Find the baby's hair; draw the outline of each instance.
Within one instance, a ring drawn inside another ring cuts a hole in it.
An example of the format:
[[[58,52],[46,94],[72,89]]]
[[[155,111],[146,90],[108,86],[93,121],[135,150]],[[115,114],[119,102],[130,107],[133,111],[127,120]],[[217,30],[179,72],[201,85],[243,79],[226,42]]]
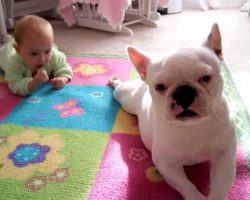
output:
[[[41,17],[34,15],[27,15],[19,20],[16,24],[14,31],[14,37],[15,41],[17,44],[21,44],[23,38],[26,33],[29,32],[29,34],[48,35],[48,30],[52,32],[52,37],[53,35],[53,29],[51,25],[48,21]]]

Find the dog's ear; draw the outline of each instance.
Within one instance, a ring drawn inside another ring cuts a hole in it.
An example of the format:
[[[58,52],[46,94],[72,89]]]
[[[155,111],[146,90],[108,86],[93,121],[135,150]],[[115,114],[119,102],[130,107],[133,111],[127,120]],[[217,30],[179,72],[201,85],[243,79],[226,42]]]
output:
[[[213,50],[216,55],[217,55],[219,59],[223,60],[222,45],[222,41],[220,32],[219,27],[217,23],[216,23],[214,24],[213,25],[211,31],[208,37],[206,42],[203,44],[207,47]]]
[[[144,53],[136,48],[132,46],[128,46],[127,49],[127,53],[129,57],[129,58],[137,70],[142,80],[144,80],[146,79],[147,71],[147,67],[150,61],[150,58]]]

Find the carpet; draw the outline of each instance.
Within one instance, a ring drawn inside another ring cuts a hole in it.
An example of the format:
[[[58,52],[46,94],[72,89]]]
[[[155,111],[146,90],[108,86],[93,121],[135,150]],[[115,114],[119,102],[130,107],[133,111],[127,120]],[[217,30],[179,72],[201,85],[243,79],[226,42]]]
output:
[[[114,75],[123,80],[131,79],[137,76],[133,67],[125,56],[114,56],[92,55],[72,56],[67,58],[74,71],[74,78],[68,85],[61,90],[55,91],[50,84],[46,84],[30,96],[26,97],[21,97],[13,95],[9,92],[1,71],[0,78],[0,193],[0,200],[12,199],[37,200],[75,200],[79,199],[102,200],[139,200],[143,199],[162,200],[182,200],[181,196],[166,184],[152,163],[151,154],[145,148],[140,139],[136,117],[126,113],[114,99],[112,95],[112,89],[107,86],[107,81]],[[229,200],[250,200],[250,180],[249,171],[250,149],[250,123],[248,115],[225,64],[222,64],[222,71],[225,83],[225,92],[236,127],[239,144],[237,154],[237,177],[228,197]],[[210,167],[208,163],[202,163],[185,169],[188,176],[195,184],[203,194],[209,194],[209,173]]]

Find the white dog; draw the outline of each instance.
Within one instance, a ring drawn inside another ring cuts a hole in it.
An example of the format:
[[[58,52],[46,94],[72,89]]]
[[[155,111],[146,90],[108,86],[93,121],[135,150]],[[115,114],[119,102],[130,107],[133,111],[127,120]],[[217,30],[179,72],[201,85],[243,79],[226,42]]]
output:
[[[152,159],[155,165],[168,184],[176,190],[187,200],[203,200],[207,199],[193,184],[187,177],[182,166],[190,165],[210,160],[212,164],[211,171],[211,181],[210,192],[208,198],[210,200],[222,200],[226,198],[227,193],[231,186],[234,180],[236,168],[236,139],[234,127],[230,121],[228,108],[225,100],[223,96],[223,81],[220,72],[220,66],[222,57],[220,32],[217,24],[214,24],[211,32],[205,44],[200,47],[194,48],[183,48],[171,55],[160,59],[154,59],[134,47],[128,47],[127,52],[130,59],[137,70],[141,79],[121,83],[118,79],[114,78],[110,80],[110,84],[114,87],[114,96],[124,109],[128,112],[138,116],[141,137],[144,144],[152,153]]]

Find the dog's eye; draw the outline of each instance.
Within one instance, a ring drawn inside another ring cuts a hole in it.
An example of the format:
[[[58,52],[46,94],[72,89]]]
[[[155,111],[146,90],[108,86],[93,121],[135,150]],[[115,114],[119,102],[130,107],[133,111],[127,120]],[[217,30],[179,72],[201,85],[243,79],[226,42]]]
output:
[[[200,84],[201,83],[209,83],[211,80],[211,76],[207,75],[203,76],[199,79]]]
[[[163,92],[168,88],[163,84],[158,84],[155,86],[155,90],[159,92]]]

